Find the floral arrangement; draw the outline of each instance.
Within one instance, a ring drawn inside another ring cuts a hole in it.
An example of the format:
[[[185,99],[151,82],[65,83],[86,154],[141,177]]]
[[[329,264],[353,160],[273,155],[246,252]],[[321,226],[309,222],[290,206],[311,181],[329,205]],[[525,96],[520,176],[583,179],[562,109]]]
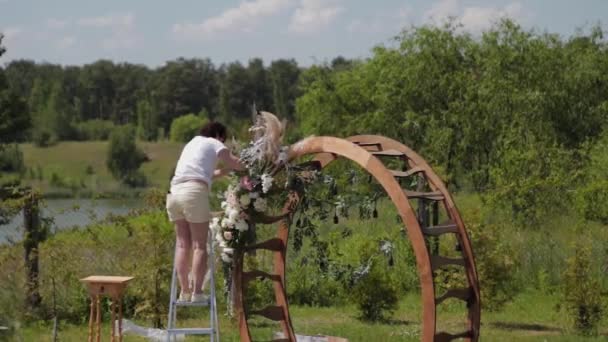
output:
[[[237,174],[223,195],[221,204],[222,214],[213,218],[210,224],[210,228],[214,234],[215,240],[222,249],[221,258],[227,264],[231,263],[236,249],[241,248],[255,240],[255,220],[256,216],[264,215],[269,206],[268,200],[276,183],[274,177],[279,169],[286,166],[288,159],[287,148],[281,145],[284,132],[284,125],[273,113],[263,112],[257,112],[255,123],[249,130],[253,134],[253,139],[240,153],[240,158],[246,167],[246,171]]]

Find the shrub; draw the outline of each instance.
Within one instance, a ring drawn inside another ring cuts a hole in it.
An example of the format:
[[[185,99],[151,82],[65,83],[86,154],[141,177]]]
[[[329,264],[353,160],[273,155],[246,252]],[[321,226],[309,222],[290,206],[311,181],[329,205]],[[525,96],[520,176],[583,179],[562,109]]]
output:
[[[398,303],[397,288],[391,278],[389,273],[384,271],[374,263],[371,263],[369,273],[361,277],[355,284],[351,292],[351,295],[360,312],[361,318],[368,321],[379,321],[387,319],[398,307]]]
[[[598,332],[598,326],[603,317],[604,311],[604,306],[602,300],[600,282],[597,275],[593,270],[593,262],[589,238],[584,237],[575,242],[574,255],[567,260],[567,266],[563,276],[563,295],[565,308],[573,321],[574,329],[584,335],[596,335]]]
[[[136,146],[135,137],[135,131],[133,127],[129,126],[123,126],[115,129],[110,138],[110,142],[106,162],[107,167],[115,178],[128,185],[133,186],[145,185],[145,176],[138,170],[142,163],[148,160],[144,152]]]
[[[608,181],[603,179],[591,182],[576,190],[576,206],[577,210],[581,216],[588,220],[592,220],[601,222],[604,224],[608,224]]]
[[[170,140],[176,142],[186,142],[188,141],[198,134],[198,132],[203,125],[207,122],[207,119],[193,114],[188,114],[177,118],[172,121],[170,131]]]
[[[0,171],[5,172],[12,172],[21,173],[25,171],[24,157],[22,152],[17,144],[12,144],[14,145],[0,146]]]
[[[42,128],[40,129],[35,129],[32,134],[32,140],[35,145],[39,147],[48,147],[54,145],[57,141],[57,137],[48,129]]]
[[[75,125],[76,135],[79,140],[107,140],[113,131],[115,127],[114,122],[107,120],[93,119],[95,120],[90,120],[81,122]]]

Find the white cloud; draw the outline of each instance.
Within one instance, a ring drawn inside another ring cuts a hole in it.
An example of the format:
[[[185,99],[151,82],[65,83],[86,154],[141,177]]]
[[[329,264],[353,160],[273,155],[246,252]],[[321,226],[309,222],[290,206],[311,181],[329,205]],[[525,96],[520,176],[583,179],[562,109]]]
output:
[[[463,25],[464,29],[473,32],[479,32],[490,27],[493,23],[501,18],[506,17],[514,19],[523,19],[528,15],[524,12],[522,4],[518,2],[513,2],[503,7],[485,7],[477,6],[463,7],[459,0],[442,0],[433,4],[429,10],[425,14],[425,19],[436,22],[442,22],[450,17],[454,17]]]
[[[133,48],[137,45],[138,37],[135,31],[135,16],[129,12],[125,14],[117,14],[79,19],[77,22],[79,26],[111,31],[110,36],[103,39],[102,44],[103,48],[110,50],[129,48]]]
[[[46,26],[51,29],[61,29],[65,28],[68,24],[68,22],[66,21],[53,18],[49,18],[46,22]]]
[[[216,17],[207,18],[202,23],[178,23],[173,25],[172,30],[173,34],[179,38],[194,39],[210,39],[226,33],[243,32],[251,32],[259,24],[262,19],[276,14],[291,5],[292,0],[255,0],[242,2],[238,7],[228,9]]]
[[[403,28],[404,25],[411,21],[413,11],[408,5],[394,10],[385,10],[374,14],[374,15],[364,19],[355,19],[348,24],[346,28],[349,33],[370,33],[387,32],[394,33]]]
[[[291,19],[291,22],[289,26],[289,31],[299,33],[310,33],[317,32],[328,26],[345,8],[332,3],[332,1],[314,0],[301,0],[300,6],[296,10]]]

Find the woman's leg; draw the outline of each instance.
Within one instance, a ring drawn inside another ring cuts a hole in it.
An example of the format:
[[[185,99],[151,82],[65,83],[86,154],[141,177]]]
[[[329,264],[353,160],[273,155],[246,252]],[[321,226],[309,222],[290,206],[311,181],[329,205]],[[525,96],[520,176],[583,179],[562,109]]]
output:
[[[189,225],[187,221],[183,219],[173,222],[175,223],[176,237],[176,245],[175,262],[177,270],[177,274],[181,290],[184,293],[191,293],[190,283],[188,279],[188,275],[190,270],[189,263],[189,255],[192,247],[191,242],[191,235]]]
[[[202,287],[203,281],[207,268],[207,253],[206,249],[209,225],[209,222],[204,222],[202,223],[189,223],[190,229],[190,235],[192,239],[193,256],[192,257],[192,269],[194,284],[193,293],[198,294],[202,293]]]

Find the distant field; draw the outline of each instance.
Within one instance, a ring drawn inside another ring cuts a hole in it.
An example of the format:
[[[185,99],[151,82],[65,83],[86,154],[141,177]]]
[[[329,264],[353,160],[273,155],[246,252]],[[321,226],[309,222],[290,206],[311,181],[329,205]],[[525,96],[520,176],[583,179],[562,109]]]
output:
[[[106,166],[106,158],[108,142],[104,141],[95,141],[93,142],[61,142],[51,147],[45,148],[36,147],[31,144],[22,144],[21,148],[24,154],[25,163],[28,170],[24,176],[23,182],[40,188],[44,193],[87,193],[91,194],[116,193],[124,193],[130,191],[113,178]],[[150,186],[166,186],[183,144],[164,141],[162,142],[142,142],[138,143],[148,156],[150,161],[143,164],[142,169],[148,179]]]

